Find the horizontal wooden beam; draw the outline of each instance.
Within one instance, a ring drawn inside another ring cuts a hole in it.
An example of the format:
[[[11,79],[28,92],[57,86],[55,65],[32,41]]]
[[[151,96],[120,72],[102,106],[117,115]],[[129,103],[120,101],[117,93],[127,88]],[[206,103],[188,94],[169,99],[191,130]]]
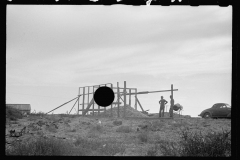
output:
[[[104,85],[113,84],[111,83],[104,83],[106,84],[101,84],[97,85],[87,86],[80,87],[78,88],[91,87],[95,87],[96,88],[100,86],[98,85]]]
[[[146,91],[134,93],[126,93],[126,95],[130,95],[141,94],[146,94],[160,92],[168,92],[172,90],[161,90],[159,91]],[[173,91],[178,91],[178,89],[174,89]]]
[[[98,111],[99,110],[100,111],[104,111],[104,109],[88,109],[88,111]],[[79,111],[86,111],[86,109],[82,110],[84,109],[80,109]]]
[[[128,89],[138,89],[136,88],[125,88]],[[121,89],[125,89],[123,87],[119,87],[120,90]],[[117,89],[118,87],[113,87],[113,89]]]

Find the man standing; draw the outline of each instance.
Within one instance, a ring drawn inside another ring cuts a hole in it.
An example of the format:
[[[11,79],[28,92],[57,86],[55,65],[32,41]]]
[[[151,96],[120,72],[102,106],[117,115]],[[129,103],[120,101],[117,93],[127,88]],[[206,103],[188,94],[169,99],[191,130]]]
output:
[[[164,118],[164,114],[165,104],[169,103],[164,99],[163,100],[163,96],[161,96],[161,100],[159,102],[160,106],[159,117],[163,116]],[[162,112],[162,113],[161,114],[161,112]]]
[[[170,117],[173,117],[173,112],[174,100],[171,94],[170,97],[170,106],[169,113]]]

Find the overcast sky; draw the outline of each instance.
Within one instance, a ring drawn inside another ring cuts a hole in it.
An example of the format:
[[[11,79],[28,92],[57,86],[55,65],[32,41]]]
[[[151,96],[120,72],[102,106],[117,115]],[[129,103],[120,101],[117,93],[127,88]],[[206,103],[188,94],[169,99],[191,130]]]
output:
[[[46,112],[76,97],[78,93],[78,87],[112,82],[115,87],[119,81],[121,88],[126,80],[127,87],[136,88],[140,91],[169,90],[172,84],[179,91],[174,92],[175,103],[180,103],[184,108],[183,114],[197,116],[202,110],[210,107],[215,103],[221,102],[231,104],[232,44],[232,7],[206,6],[195,7],[187,6],[173,6],[169,7],[159,6],[126,6],[122,5],[108,6],[42,5],[7,5],[7,16],[6,85],[6,103],[30,103],[33,110]],[[138,97],[144,109],[150,109],[150,112],[158,112],[160,95],[169,101],[170,92],[139,95]],[[62,113],[70,110],[74,103],[73,102],[55,111],[54,113]]]

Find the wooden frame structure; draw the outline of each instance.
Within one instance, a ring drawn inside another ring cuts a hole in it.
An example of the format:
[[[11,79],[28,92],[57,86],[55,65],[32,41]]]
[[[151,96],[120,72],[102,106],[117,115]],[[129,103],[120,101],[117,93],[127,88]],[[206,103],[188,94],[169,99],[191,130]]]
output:
[[[137,103],[143,112],[145,112],[138,98],[137,97],[138,94],[145,94],[161,92],[171,92],[172,98],[173,96],[173,91],[178,91],[178,89],[173,89],[173,84],[171,84],[171,90],[165,90],[151,91],[137,92],[137,88],[127,88],[126,83],[126,81],[124,81],[124,87],[119,87],[119,82],[117,82],[117,87],[114,87],[112,83],[108,83],[104,84],[89,86],[79,87],[78,93],[77,97],[69,101],[50,111],[45,114],[47,114],[55,110],[72,101],[76,99],[75,103],[71,109],[68,114],[70,114],[73,108],[74,108],[77,102],[77,115],[81,115],[84,116],[90,114],[93,116],[98,115],[102,113],[106,113],[106,110],[109,109],[111,110],[111,117],[112,115],[112,108],[117,106],[118,113],[118,117],[120,117],[119,110],[120,112],[120,107],[123,107],[124,114],[123,117],[126,117],[127,95],[128,97],[128,105],[131,106],[132,101],[131,96],[134,95],[134,98],[135,97],[133,101],[135,101],[134,106],[134,107],[137,111]],[[93,97],[95,92],[97,88],[102,87],[102,86],[106,86],[111,88],[116,96],[115,97],[114,102],[109,106],[102,108],[101,109],[99,105],[96,109],[95,105],[97,105],[95,102]],[[123,103],[123,106],[119,105]],[[121,100],[122,102],[119,101]]]

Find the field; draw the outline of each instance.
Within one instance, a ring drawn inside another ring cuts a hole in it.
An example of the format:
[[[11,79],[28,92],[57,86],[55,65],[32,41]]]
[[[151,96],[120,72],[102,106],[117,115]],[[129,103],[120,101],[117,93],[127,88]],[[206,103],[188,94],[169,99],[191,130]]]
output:
[[[99,117],[70,115],[64,114],[54,115],[44,115],[40,113],[38,114],[31,114],[27,117],[23,117],[11,120],[7,115],[6,128],[6,155],[68,155],[91,156],[231,156],[231,119],[213,119],[191,118],[185,118],[176,116],[172,119],[168,118],[154,118],[150,119],[144,118],[129,118]],[[21,136],[11,137],[10,130],[14,130],[19,133],[25,126]]]

